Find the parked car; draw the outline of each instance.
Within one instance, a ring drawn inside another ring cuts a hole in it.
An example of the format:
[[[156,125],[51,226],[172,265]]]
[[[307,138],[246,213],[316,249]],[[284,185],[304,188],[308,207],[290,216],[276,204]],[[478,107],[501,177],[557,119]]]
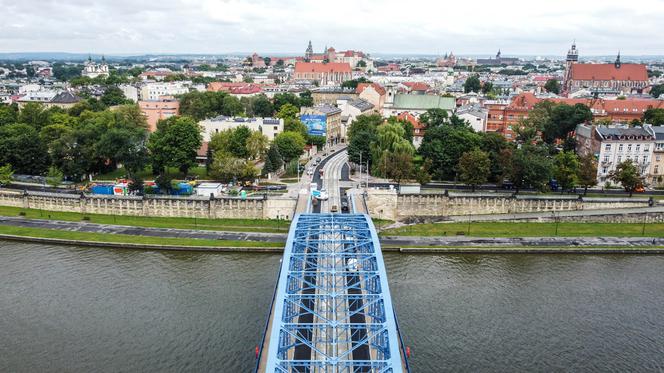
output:
[[[307,174],[309,175],[313,175],[314,171],[314,168],[313,167],[309,167],[307,170]]]
[[[338,206],[336,205],[332,205],[331,209],[329,210],[333,213],[337,213],[338,211]]]
[[[321,161],[321,157],[317,157],[315,161],[317,162],[315,163],[320,163]]]
[[[348,202],[344,201],[342,201],[341,204],[341,211],[346,213],[349,212],[349,207]]]

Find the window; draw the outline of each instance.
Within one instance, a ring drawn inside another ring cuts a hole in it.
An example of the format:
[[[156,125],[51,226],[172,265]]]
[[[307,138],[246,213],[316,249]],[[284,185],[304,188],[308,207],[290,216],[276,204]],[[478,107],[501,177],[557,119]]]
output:
[[[648,157],[649,156],[645,155],[643,157],[643,163],[648,163]]]
[[[654,174],[658,174],[659,172],[659,165],[655,165],[654,170]]]
[[[622,160],[622,156],[619,155],[617,158],[617,162],[620,163]]]
[[[629,144],[627,147],[627,151],[630,152],[632,151],[632,144]]]
[[[611,144],[606,144],[605,146],[605,150],[608,151],[612,150],[611,149]]]
[[[641,145],[639,144],[637,144],[636,147],[636,152],[639,152],[640,150]]]
[[[603,167],[602,170],[602,174],[606,174],[608,170],[607,171],[607,167]]]
[[[649,145],[644,145],[644,152],[649,152]]]
[[[623,144],[620,144],[618,150],[620,152],[624,151],[623,150]]]

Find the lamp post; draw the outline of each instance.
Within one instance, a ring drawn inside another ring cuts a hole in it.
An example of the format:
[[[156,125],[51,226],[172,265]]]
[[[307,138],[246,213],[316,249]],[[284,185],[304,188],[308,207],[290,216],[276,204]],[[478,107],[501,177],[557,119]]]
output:
[[[647,216],[647,212],[646,214],[645,212],[642,225],[642,236],[645,236],[645,232]]]

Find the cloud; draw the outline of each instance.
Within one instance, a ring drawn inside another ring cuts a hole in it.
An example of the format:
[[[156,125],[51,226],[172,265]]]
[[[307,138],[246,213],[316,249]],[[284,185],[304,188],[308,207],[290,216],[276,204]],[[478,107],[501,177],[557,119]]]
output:
[[[141,0],[22,0],[0,0],[0,52],[35,51],[57,51],[107,53],[226,53],[231,52],[302,53],[308,40],[313,40],[315,49],[320,51],[326,45],[342,49],[361,49],[368,52],[441,53],[451,50],[458,54],[493,54],[499,48],[506,54],[531,54],[562,55],[572,40],[576,39],[582,54],[612,54],[619,50],[626,54],[664,54],[664,46],[656,37],[664,16],[664,0],[635,0],[628,3],[621,0],[561,0],[554,2],[520,0],[460,2],[413,0],[405,2],[401,0],[337,0],[331,3],[308,0],[161,0],[157,2]]]

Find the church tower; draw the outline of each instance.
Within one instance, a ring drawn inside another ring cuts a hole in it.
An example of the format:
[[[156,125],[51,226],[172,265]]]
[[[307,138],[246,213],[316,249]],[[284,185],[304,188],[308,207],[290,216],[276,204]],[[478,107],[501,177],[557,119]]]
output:
[[[313,50],[311,41],[309,41],[307,49],[306,48],[304,59],[308,62],[310,61],[313,54]]]
[[[579,58],[578,51],[576,47],[575,40],[569,50],[568,50],[566,58],[566,66],[564,74],[563,83],[563,92],[566,93],[571,89],[571,76],[572,68],[573,64],[577,63]]]
[[[618,52],[617,57],[614,63],[616,69],[620,69],[622,64],[620,58],[620,52]]]

